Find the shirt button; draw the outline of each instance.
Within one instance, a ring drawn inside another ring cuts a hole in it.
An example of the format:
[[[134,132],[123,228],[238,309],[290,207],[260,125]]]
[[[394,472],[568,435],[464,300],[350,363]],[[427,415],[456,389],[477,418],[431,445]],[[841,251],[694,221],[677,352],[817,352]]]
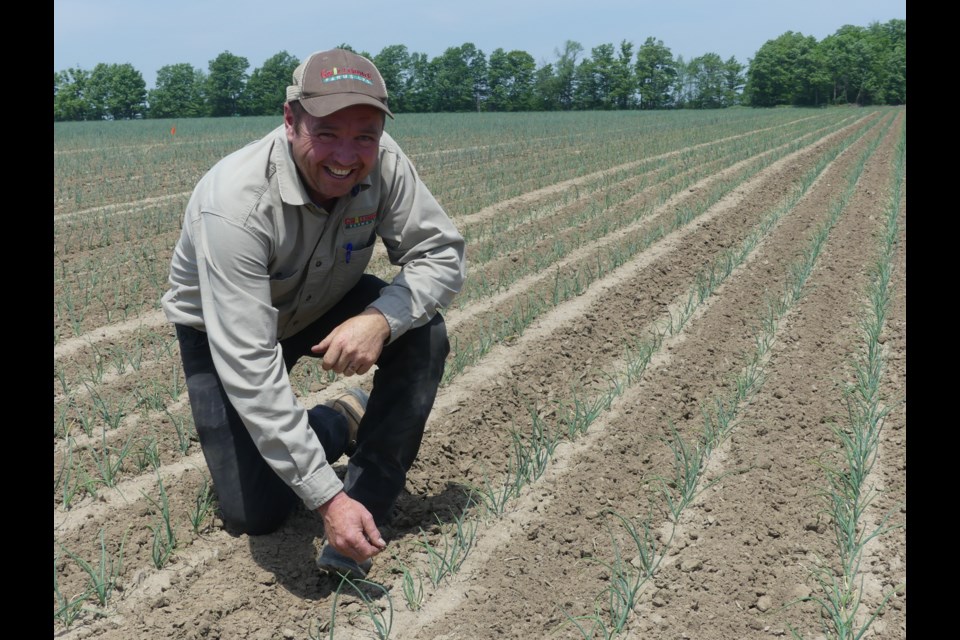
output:
[[[322,264],[322,260],[317,260],[315,264],[315,267],[320,267]]]
[[[311,300],[312,296],[313,295],[307,295],[306,298],[307,301]]]

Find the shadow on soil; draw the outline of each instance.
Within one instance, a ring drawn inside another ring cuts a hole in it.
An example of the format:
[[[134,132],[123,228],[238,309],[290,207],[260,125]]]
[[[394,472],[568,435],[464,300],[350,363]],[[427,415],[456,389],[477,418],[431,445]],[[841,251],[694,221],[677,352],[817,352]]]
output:
[[[277,533],[248,537],[250,553],[256,563],[275,577],[277,584],[296,596],[309,600],[325,599],[336,591],[341,578],[323,574],[316,568],[315,561],[318,545],[316,541],[322,534],[322,519],[300,507]],[[382,564],[380,570],[375,566],[371,574],[371,580],[386,580],[389,575],[384,569],[393,563],[390,553],[390,541],[410,536],[417,538],[421,529],[429,532],[437,526],[451,522],[464,511],[468,503],[468,489],[462,485],[449,482],[442,493],[427,496],[411,495],[405,491],[398,499],[393,523],[380,529],[388,544],[387,549],[373,562]],[[371,587],[367,596],[374,600],[383,596],[383,591]]]

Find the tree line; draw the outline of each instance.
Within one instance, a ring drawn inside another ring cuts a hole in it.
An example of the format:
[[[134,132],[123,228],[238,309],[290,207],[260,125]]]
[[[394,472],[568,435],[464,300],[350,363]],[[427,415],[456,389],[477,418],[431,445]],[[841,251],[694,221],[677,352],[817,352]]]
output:
[[[375,55],[360,51],[375,63],[385,79],[393,112],[524,111],[702,108],[722,108],[740,104],[754,106],[845,104],[904,104],[906,100],[906,20],[893,20],[862,27],[847,25],[821,41],[791,31],[763,44],[747,68],[733,57],[725,60],[713,52],[686,61],[652,36],[637,48],[627,40],[595,46],[586,56],[581,43],[569,40],[555,51],[555,60],[538,66],[526,51],[497,49],[488,56],[471,42],[451,48],[431,59],[402,45],[389,45]],[[54,73],[54,121],[144,118],[207,117],[281,114],[286,88],[299,60],[284,50],[248,74],[249,61],[226,50],[210,62],[206,72],[186,63],[163,66],[157,73],[156,87],[148,92],[142,75],[130,64],[97,64],[92,71],[72,68]]]
[[[745,102],[754,106],[844,104],[906,104],[906,20],[891,20],[885,23],[874,22],[866,28],[846,25],[819,42],[814,38],[790,31],[764,44],[752,59],[744,96]]]

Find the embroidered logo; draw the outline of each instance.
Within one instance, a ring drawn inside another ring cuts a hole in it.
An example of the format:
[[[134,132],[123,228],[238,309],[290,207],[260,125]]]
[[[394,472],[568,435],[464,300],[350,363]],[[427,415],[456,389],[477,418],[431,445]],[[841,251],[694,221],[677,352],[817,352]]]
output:
[[[322,82],[326,83],[341,80],[349,80],[347,79],[357,80],[369,85],[373,85],[370,74],[360,70],[352,68],[341,69],[334,66],[334,68],[321,70]]]
[[[373,213],[362,216],[345,218],[344,221],[344,229],[353,229],[371,224],[376,221],[377,213]]]

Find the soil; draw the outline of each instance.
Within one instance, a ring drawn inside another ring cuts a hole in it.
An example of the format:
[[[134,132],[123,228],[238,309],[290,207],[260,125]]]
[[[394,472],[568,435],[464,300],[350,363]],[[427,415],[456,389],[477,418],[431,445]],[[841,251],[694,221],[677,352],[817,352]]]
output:
[[[98,450],[155,439],[160,470],[138,469],[131,455],[119,471],[116,487],[77,492],[66,509],[62,489],[54,491],[55,570],[62,595],[82,593],[88,577],[64,549],[90,560],[105,551],[122,559],[113,596],[102,610],[88,604],[69,627],[55,620],[55,638],[257,639],[327,637],[332,624],[336,638],[377,637],[371,611],[391,621],[391,638],[454,639],[607,637],[593,623],[611,620],[615,567],[643,565],[625,523],[649,532],[660,563],[634,595],[621,637],[729,640],[778,637],[829,638],[817,568],[835,577],[839,566],[835,528],[825,508],[826,468],[841,461],[838,434],[848,419],[846,395],[864,339],[859,325],[890,202],[892,170],[905,109],[870,113],[809,137],[803,145],[744,178],[691,220],[668,230],[617,267],[597,273],[581,293],[545,306],[524,330],[500,342],[441,389],[421,450],[369,579],[389,593],[367,585],[368,603],[350,592],[337,596],[338,582],[313,566],[323,529],[317,515],[300,510],[277,533],[257,537],[229,535],[215,513],[194,530],[186,519],[208,476],[195,434],[183,441],[171,427],[178,420],[191,427],[186,393],[164,413],[128,409],[117,432],[54,439],[55,477],[72,455],[90,472]],[[900,202],[898,243],[891,266],[890,303],[882,339],[885,360],[882,393],[886,416],[868,486],[875,492],[864,519],[867,530],[885,527],[866,547],[858,574],[862,597],[858,625],[879,609],[864,638],[906,638],[906,196]],[[682,327],[664,336],[641,375],[622,386],[581,436],[561,439],[544,470],[496,515],[467,500],[469,487],[500,486],[517,436],[527,442],[534,422],[560,429],[571,398],[601,397],[617,384],[628,347],[649,340],[684,303],[698,273],[745,240],[784,201],[834,145],[854,141],[827,165],[802,198],[781,217]],[[450,333],[465,342],[528,296],[596,263],[597,249],[662,228],[684,207],[695,207],[720,181],[730,162],[705,177],[690,173],[691,185],[658,196],[657,181],[621,180],[637,192],[623,197],[639,211],[587,247],[446,314]],[[148,352],[138,370],[107,368],[101,384],[66,391],[55,375],[53,396],[65,423],[79,424],[84,397],[139,398],[177,375],[175,339],[155,311],[144,310],[136,319],[110,323],[99,316],[86,336],[58,344],[54,358],[71,381],[115,348],[129,351],[149,333]],[[837,217],[799,298],[777,323],[769,351],[761,359],[762,380],[740,407],[727,435],[707,456],[698,490],[680,514],[669,514],[661,497],[676,462],[675,437],[696,442],[717,399],[728,398],[747,363],[772,302],[780,296],[815,232],[827,220],[863,154],[870,153],[851,195]],[[581,206],[603,201],[604,191],[559,203],[557,194],[580,186],[569,180],[518,196],[516,206],[544,207],[535,222],[545,235],[517,261],[504,254],[475,266],[476,273],[497,273],[549,250]],[[441,548],[460,524],[476,536],[457,571],[432,584],[424,541]],[[173,514],[178,547],[161,569],[151,561],[161,499],[159,477]],[[319,380],[299,365],[294,377],[306,405],[343,388],[348,382]],[[421,577],[424,594],[418,611],[406,606],[401,566]],[[492,223],[510,202],[457,218],[462,229]],[[624,171],[657,171],[624,164]]]

